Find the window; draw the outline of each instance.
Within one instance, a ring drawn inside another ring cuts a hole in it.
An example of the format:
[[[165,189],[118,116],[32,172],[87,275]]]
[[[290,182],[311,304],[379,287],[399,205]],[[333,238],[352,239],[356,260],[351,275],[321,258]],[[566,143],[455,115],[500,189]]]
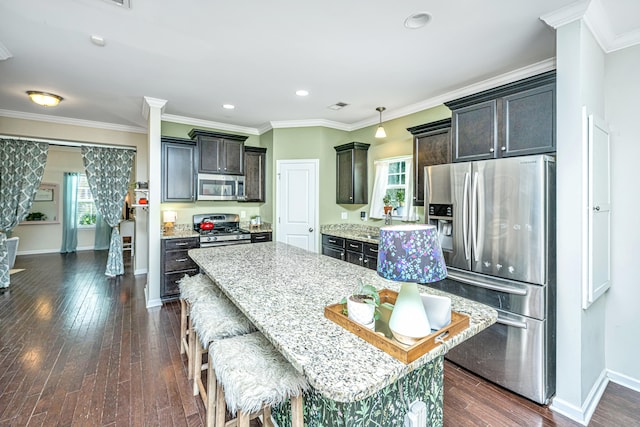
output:
[[[406,161],[402,160],[389,163],[389,168],[385,195],[389,197],[390,203],[394,208],[393,213],[394,216],[401,216],[404,214],[400,208],[404,206],[406,190],[406,184],[408,180],[406,174]]]
[[[78,189],[78,226],[83,227],[88,227],[95,226],[96,222],[96,217],[97,211],[91,191],[85,174],[81,174],[79,178]]]
[[[392,206],[391,216],[407,220],[414,220],[407,215],[412,210],[408,202],[405,207],[405,202],[412,197],[412,177],[411,173],[412,161],[412,157],[407,156],[387,159],[382,159],[375,162],[376,176],[374,180],[370,216],[373,218],[384,218],[384,210],[383,206]]]

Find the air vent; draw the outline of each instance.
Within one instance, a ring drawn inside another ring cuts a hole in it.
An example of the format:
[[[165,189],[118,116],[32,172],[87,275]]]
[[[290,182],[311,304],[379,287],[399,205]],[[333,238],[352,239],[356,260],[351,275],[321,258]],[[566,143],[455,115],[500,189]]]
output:
[[[131,0],[104,0],[107,1],[109,3],[114,4],[118,6],[123,7],[129,9],[131,9]]]
[[[349,104],[342,102],[338,102],[338,103],[331,105],[327,108],[334,110],[339,110],[349,105]]]

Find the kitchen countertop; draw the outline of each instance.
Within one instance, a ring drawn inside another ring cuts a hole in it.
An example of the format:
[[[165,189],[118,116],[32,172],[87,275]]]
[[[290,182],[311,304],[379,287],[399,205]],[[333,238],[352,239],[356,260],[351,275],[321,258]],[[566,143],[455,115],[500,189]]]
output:
[[[241,222],[239,227],[243,230],[250,231],[248,232],[253,233],[272,232],[272,224],[270,223],[263,222],[262,224],[258,225],[251,226],[249,222]]]
[[[495,322],[497,318],[497,311],[485,305],[419,285],[421,294],[445,295],[451,298],[453,310],[470,315],[470,326],[446,342],[409,364],[405,364],[380,350],[325,317],[323,307],[339,302],[341,298],[351,293],[360,278],[380,289],[387,288],[398,291],[400,284],[380,278],[374,271],[325,256],[313,253],[279,242],[272,242],[259,245],[240,245],[195,249],[189,250],[189,255],[216,283],[296,369],[304,374],[313,388],[326,398],[340,402],[354,402],[370,396],[421,366],[445,354],[450,348],[475,335]]]
[[[176,224],[174,228],[170,230],[162,228],[161,233],[161,239],[187,238],[199,237],[199,233],[195,232],[190,224]]]
[[[336,224],[320,225],[320,233],[348,239],[362,241],[375,244],[379,243],[379,227],[369,226],[362,224],[352,224],[348,223],[344,224]]]

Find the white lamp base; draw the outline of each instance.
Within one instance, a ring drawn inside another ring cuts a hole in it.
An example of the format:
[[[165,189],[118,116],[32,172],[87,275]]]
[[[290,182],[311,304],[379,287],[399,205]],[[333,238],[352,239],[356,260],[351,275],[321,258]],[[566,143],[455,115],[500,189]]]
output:
[[[389,322],[389,327],[395,339],[404,344],[411,345],[430,334],[431,332],[431,327],[422,302],[416,283],[403,282],[396,301]]]

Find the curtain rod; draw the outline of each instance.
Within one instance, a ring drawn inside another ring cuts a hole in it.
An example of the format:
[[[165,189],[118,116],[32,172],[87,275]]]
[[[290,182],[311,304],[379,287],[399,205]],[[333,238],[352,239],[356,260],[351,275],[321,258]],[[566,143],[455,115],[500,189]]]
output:
[[[37,138],[21,137],[9,135],[0,135],[0,138],[18,140],[25,141],[44,142],[52,145],[72,147],[80,147],[85,146],[107,148],[113,148],[118,149],[131,150],[136,151],[136,147],[101,144],[81,142],[68,141],[64,140],[57,140]]]

